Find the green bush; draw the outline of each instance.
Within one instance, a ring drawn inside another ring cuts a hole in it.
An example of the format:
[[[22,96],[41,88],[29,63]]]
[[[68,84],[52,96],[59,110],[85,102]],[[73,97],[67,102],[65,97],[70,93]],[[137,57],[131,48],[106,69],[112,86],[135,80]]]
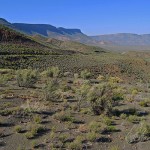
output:
[[[117,146],[113,146],[108,150],[119,150],[121,149]]]
[[[107,126],[106,130],[109,132],[113,132],[117,130],[115,126]]]
[[[148,107],[148,105],[150,102],[147,100],[142,100],[144,101],[140,101],[139,105],[143,107]]]
[[[112,120],[108,117],[103,117],[102,121],[104,121],[102,122],[108,126],[110,126],[112,124]]]
[[[81,77],[81,78],[85,79],[89,79],[91,77],[91,73],[87,70],[83,70],[85,71],[82,71],[80,75]]]
[[[40,115],[35,115],[37,116],[33,116],[35,117],[33,118],[35,123],[40,124],[42,121],[42,119]]]
[[[31,126],[30,129],[25,135],[27,139],[31,139],[38,135],[40,133],[44,131],[45,129],[46,128],[40,125],[35,124]]]
[[[82,150],[83,148],[81,147],[83,147],[81,142],[79,142],[75,140],[76,141],[74,141],[69,144],[67,145],[69,146],[67,146],[69,150]]]
[[[17,82],[19,87],[28,87],[26,88],[34,87],[34,85],[37,81],[38,79],[38,75],[37,70],[25,69],[23,70],[18,70],[17,73]]]
[[[94,113],[94,114],[98,115],[103,113],[108,114],[108,115],[112,113],[112,108],[114,103],[113,98],[114,97],[113,88],[108,84],[100,84],[92,86],[88,93],[87,98],[91,105],[92,109]]]
[[[126,137],[126,141],[129,143],[134,143],[148,141],[150,138],[150,125],[144,121],[145,122],[141,122],[139,126],[135,128],[137,129],[133,132],[135,133],[130,133],[129,131],[129,133]]]
[[[122,119],[126,119],[127,117],[127,115],[123,113],[123,114],[120,115],[121,120]]]
[[[128,120],[130,122],[135,123],[140,121],[140,118],[138,116],[134,115],[129,115]]]
[[[86,100],[88,91],[89,91],[90,87],[89,83],[88,82],[84,82],[84,83],[79,86],[78,86],[74,89],[75,91],[75,96],[77,100],[77,105],[78,111],[80,111],[82,102]]]
[[[55,66],[48,68],[46,71],[46,72],[47,77],[51,77],[54,78],[52,77],[57,78],[59,76],[60,72],[59,68],[57,67],[53,67]]]
[[[59,140],[64,143],[68,138],[68,134],[62,134],[59,136]]]
[[[27,132],[26,134],[25,132],[25,136],[27,139],[31,139],[35,136],[30,132]]]
[[[88,134],[87,132],[86,138],[88,141],[93,142],[98,138],[98,134],[94,132],[89,132]]]
[[[11,76],[9,75],[5,75],[7,74],[1,75],[0,73],[0,85],[3,86],[7,84],[7,83],[11,78]]]
[[[22,131],[22,127],[20,125],[16,125],[18,126],[15,126],[15,130],[17,133],[21,133]]]
[[[48,101],[52,101],[52,102],[57,100],[59,96],[58,92],[59,84],[57,80],[51,80],[47,82],[45,87],[44,88],[44,99]]]
[[[89,131],[94,132],[100,132],[101,128],[101,123],[94,121],[92,121],[88,126]]]
[[[70,113],[61,112],[56,114],[55,113],[55,117],[54,115],[55,119],[56,119],[63,122],[72,122],[76,121],[70,114]]]

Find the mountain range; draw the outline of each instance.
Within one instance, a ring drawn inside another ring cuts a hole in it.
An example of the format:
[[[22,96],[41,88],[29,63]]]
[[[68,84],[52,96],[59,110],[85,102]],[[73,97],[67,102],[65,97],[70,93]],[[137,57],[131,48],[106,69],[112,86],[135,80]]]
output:
[[[57,27],[47,24],[37,24],[17,23],[11,23],[6,20],[2,18],[0,18],[0,24],[4,25],[21,32],[31,36],[39,35],[48,38],[54,38],[63,41],[72,41],[79,42],[84,44],[97,46],[104,47],[109,47],[110,50],[112,46],[113,47],[122,46],[131,47],[136,46],[133,48],[140,46],[146,46],[149,50],[150,42],[150,34],[145,34],[141,35],[129,33],[110,34],[106,35],[90,36],[87,35],[83,33],[82,32],[80,29],[68,29],[61,27]]]
[[[0,24],[0,54],[8,54],[6,55],[15,54],[37,54],[35,55],[43,54],[45,55],[50,54],[54,55],[57,54],[61,55],[64,54],[85,53],[83,54],[96,53],[105,52],[105,49],[104,49],[100,47],[93,46],[89,46],[84,44],[72,41],[63,41],[56,39],[52,38],[48,38],[47,36],[38,35],[38,34],[32,36],[19,32],[18,29],[14,30],[16,28],[13,26],[11,26],[5,22],[5,24]]]
[[[90,36],[95,40],[100,41],[104,41],[111,42],[115,45],[126,46],[133,46],[134,44],[134,46],[138,45],[136,46],[140,45],[138,46],[150,45],[150,34],[142,34],[142,35],[127,33],[120,33],[116,34],[110,34],[106,35]]]
[[[60,27],[58,28],[54,26],[46,24],[35,24],[17,23],[11,23],[6,20],[2,18],[0,18],[0,24],[2,24],[11,28],[22,32],[29,35],[41,35],[45,37],[59,39],[57,40],[68,41],[73,41],[80,42],[85,44],[94,45],[99,45],[96,43],[98,43],[97,41],[88,36],[83,33],[82,33],[80,29],[67,29]]]

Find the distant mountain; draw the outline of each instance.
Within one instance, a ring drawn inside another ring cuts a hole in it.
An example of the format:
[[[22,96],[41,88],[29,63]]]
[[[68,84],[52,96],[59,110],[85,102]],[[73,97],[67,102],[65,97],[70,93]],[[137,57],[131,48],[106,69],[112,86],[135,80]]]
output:
[[[80,29],[66,29],[61,27],[57,28],[51,25],[45,24],[25,24],[19,23],[15,23],[13,24],[12,24],[15,28],[27,34],[34,35],[38,34],[44,36],[51,38],[53,38],[64,41],[74,41],[83,43],[91,45],[98,45],[98,42],[90,37],[82,33]]]
[[[83,33],[82,33],[80,29],[67,29],[60,27],[58,28],[54,26],[46,24],[35,24],[17,23],[10,23],[4,19],[2,18],[0,18],[0,24],[2,24],[8,26],[12,28],[20,31],[29,35],[36,35],[38,34],[46,37],[53,38],[60,40],[67,41],[73,41],[80,42],[85,44],[94,45],[99,45],[97,41],[88,36]]]
[[[15,30],[10,28],[7,26],[1,24],[0,27],[0,55],[10,55],[14,54],[19,55],[24,55],[28,54],[30,55],[34,54],[39,55],[46,55],[55,54],[61,55],[81,53],[87,54],[92,53],[98,53],[105,52],[105,49],[99,47],[93,46],[87,46],[87,45],[76,42],[70,41],[61,41],[57,39],[50,38],[40,35],[34,35],[32,36],[26,35]]]
[[[110,34],[106,35],[90,36],[88,36],[85,34],[79,29],[68,29],[60,27],[57,28],[57,27],[47,24],[36,24],[16,23],[11,23],[6,20],[2,18],[0,18],[0,24],[4,25],[21,32],[31,36],[40,35],[47,38],[52,38],[57,39],[63,41],[70,41],[79,42],[88,45],[103,47],[107,49],[108,46],[109,48],[109,50],[114,50],[115,47],[117,47],[117,49],[121,49],[120,48],[126,51],[126,49],[129,50],[133,50],[131,49],[134,45],[134,48],[139,50],[140,49],[136,46],[148,46],[149,49],[150,43],[150,34],[145,34],[141,35],[129,33]],[[126,46],[127,47],[122,47],[122,46]]]
[[[120,33],[118,34],[111,34],[105,35],[91,36],[91,38],[95,39],[93,40],[102,41],[109,42],[115,44],[113,45],[124,46],[150,46],[150,34],[145,34],[141,35],[128,33]]]
[[[0,24],[10,26],[12,26],[11,23],[10,23],[6,20],[2,18],[0,18]]]

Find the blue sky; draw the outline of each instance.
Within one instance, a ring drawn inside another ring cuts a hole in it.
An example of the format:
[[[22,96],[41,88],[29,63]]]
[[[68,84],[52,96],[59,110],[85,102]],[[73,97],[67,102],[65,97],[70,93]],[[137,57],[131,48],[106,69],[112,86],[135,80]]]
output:
[[[79,28],[85,33],[89,35],[109,34],[114,33],[134,33],[143,34],[150,33],[150,0],[0,0],[0,16],[6,19],[11,22],[39,23],[44,23],[53,25],[58,27],[75,28]]]

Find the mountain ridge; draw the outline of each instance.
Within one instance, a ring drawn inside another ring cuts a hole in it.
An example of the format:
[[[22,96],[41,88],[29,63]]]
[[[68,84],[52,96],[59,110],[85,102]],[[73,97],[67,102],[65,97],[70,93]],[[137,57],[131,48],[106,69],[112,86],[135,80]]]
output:
[[[91,38],[95,39],[93,40],[102,41],[111,42],[117,45],[122,46],[139,46],[137,45],[145,46],[143,45],[148,46],[150,46],[150,34],[143,34],[127,33],[119,33],[115,34],[109,34],[103,35],[91,36]]]
[[[62,27],[56,27],[52,25],[46,24],[39,24],[19,23],[11,23],[6,20],[7,19],[0,18],[0,24],[2,24],[11,28],[19,31],[26,34],[31,36],[35,35],[39,35],[44,36],[50,38],[54,38],[63,41],[73,41],[82,43],[88,45],[97,46],[101,47],[102,46],[110,46],[110,50],[111,48],[111,46],[129,46],[129,51],[130,49],[131,51],[130,46],[150,46],[150,34],[143,34],[127,33],[107,34],[93,36],[89,36],[83,33],[82,32],[80,29],[70,29]]]

